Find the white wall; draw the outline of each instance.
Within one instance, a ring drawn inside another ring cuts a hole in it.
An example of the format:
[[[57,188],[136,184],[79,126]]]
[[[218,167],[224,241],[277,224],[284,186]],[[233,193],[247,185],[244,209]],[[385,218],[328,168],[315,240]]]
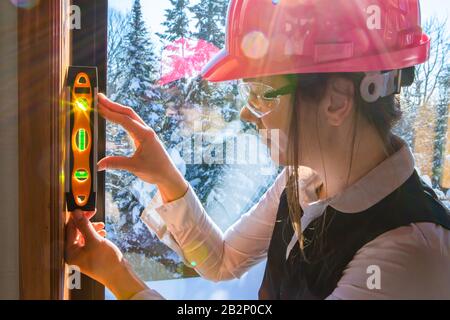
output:
[[[0,235],[0,299],[19,299],[19,294],[18,222],[18,139],[17,62],[17,12],[10,2],[2,0],[0,4],[0,120]]]

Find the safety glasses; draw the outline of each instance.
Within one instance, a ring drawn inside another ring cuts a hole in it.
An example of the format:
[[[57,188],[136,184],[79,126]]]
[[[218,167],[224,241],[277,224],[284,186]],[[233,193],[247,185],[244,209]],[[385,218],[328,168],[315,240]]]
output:
[[[246,104],[246,108],[254,115],[259,118],[263,117],[267,115],[276,109],[279,105],[281,100],[280,97],[294,93],[296,89],[296,84],[291,84],[287,85],[279,89],[275,89],[268,85],[262,83],[254,82],[244,82],[239,85],[239,90],[241,97]]]

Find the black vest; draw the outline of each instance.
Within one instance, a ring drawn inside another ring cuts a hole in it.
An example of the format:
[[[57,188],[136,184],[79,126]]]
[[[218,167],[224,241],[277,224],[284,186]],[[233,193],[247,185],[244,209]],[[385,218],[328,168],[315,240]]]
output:
[[[365,211],[355,214],[347,214],[328,207],[323,215],[315,220],[304,230],[305,246],[303,255],[297,242],[286,261],[286,251],[294,233],[288,212],[287,197],[285,190],[282,194],[278,210],[276,221],[268,251],[268,258],[264,277],[259,292],[259,299],[324,299],[330,295],[337,286],[344,270],[359,249],[385,232],[413,223],[426,222],[434,223],[450,230],[450,212],[443,204],[439,202],[433,190],[423,183],[416,172],[400,187],[381,201]]]

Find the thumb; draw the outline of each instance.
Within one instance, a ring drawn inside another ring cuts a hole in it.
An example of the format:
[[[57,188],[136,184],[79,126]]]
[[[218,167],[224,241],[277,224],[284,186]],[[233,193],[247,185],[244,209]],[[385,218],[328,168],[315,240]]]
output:
[[[132,160],[131,158],[120,156],[109,156],[111,157],[106,157],[99,161],[98,164],[98,171],[111,170],[124,170],[132,172],[133,171]]]
[[[84,238],[86,245],[88,245],[94,241],[97,241],[97,233],[91,223],[83,213],[81,210],[76,210],[72,213],[73,217],[73,220],[78,230],[80,231]]]

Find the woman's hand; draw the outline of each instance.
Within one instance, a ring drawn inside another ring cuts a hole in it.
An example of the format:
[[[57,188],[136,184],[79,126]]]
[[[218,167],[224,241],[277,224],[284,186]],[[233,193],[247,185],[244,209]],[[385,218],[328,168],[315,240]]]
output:
[[[98,97],[100,114],[106,119],[122,126],[130,135],[134,142],[136,149],[132,157],[115,156],[107,157],[99,161],[98,166],[98,171],[109,170],[126,170],[132,173],[144,181],[158,186],[164,202],[169,202],[180,198],[187,192],[188,184],[171,160],[166,150],[154,131],[149,127],[145,123],[132,109],[113,102],[106,98],[103,94],[99,94]]]
[[[66,227],[66,245],[65,254],[67,263],[79,267],[81,272],[108,287],[115,296],[119,299],[128,299],[140,292],[148,288],[135,274],[124,258],[119,249],[111,242],[103,237],[106,235],[103,223],[97,223],[93,224],[89,220],[96,212],[84,212],[77,210],[72,213]]]

